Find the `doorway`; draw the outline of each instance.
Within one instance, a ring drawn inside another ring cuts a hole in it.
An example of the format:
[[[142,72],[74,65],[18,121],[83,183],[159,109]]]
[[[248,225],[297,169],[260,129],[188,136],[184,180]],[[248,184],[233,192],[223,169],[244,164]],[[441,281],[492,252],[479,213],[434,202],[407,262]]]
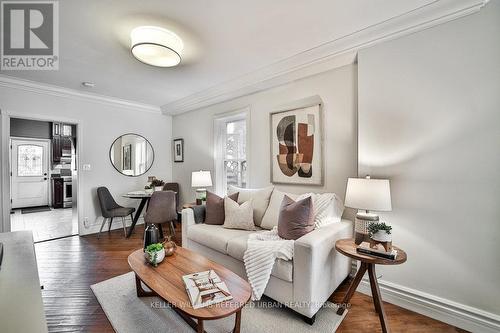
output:
[[[77,191],[72,189],[77,189],[77,125],[55,121],[43,121],[10,117],[10,149],[9,154],[10,170],[10,231],[32,230],[34,242],[46,241],[78,234]]]

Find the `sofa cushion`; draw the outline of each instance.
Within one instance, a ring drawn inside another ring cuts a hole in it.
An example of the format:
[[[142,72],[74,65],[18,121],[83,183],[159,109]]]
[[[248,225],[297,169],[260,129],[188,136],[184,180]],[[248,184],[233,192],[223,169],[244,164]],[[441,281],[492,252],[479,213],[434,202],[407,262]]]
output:
[[[247,242],[249,234],[230,239],[227,244],[227,254],[236,259],[241,260],[243,265],[243,260],[244,254],[247,248]],[[277,259],[274,265],[272,270],[271,275],[285,281],[292,282],[293,280],[293,260],[288,261],[280,259]]]
[[[213,225],[220,225],[224,224],[225,216],[224,199],[213,193],[207,190],[206,210],[206,214],[205,223]],[[239,192],[235,192],[227,197],[237,202]]]
[[[271,230],[273,227],[278,226],[278,222],[280,207],[283,200],[285,194],[294,200],[295,200],[300,196],[296,194],[286,193],[275,189],[272,193],[268,207],[262,220],[261,227],[265,229]]]
[[[253,212],[253,217],[255,225],[260,226],[264,215],[267,209],[271,195],[273,191],[273,186],[268,187],[259,189],[252,189],[240,188],[230,185],[228,189],[228,194],[239,192],[238,203],[242,203],[247,201],[252,200]]]
[[[196,224],[190,226],[187,231],[187,235],[188,239],[192,240],[198,243],[211,248],[220,252],[227,255],[227,245],[228,241],[234,238],[250,234],[252,231],[241,230],[233,229],[226,229],[219,225]]]

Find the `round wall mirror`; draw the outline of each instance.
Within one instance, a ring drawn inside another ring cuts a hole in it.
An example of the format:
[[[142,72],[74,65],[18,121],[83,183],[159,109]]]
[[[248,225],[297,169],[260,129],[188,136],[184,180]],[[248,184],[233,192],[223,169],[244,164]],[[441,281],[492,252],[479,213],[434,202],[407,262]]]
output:
[[[134,177],[142,175],[150,169],[154,160],[154,151],[150,142],[142,136],[137,134],[124,134],[116,139],[111,146],[109,154],[111,162],[115,169],[123,175]]]

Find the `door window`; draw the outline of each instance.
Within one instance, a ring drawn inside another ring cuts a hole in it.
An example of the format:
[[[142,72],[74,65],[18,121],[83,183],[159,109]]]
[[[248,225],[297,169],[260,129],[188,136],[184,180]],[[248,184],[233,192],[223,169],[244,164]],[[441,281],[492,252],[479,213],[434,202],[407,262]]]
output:
[[[43,147],[36,145],[18,145],[18,166],[17,175],[20,177],[39,176],[43,176]]]

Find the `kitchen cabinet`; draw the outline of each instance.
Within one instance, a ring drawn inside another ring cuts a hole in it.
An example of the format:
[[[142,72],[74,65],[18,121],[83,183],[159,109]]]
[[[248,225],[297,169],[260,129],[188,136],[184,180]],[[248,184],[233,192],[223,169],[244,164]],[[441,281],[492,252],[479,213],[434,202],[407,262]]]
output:
[[[63,208],[64,202],[64,197],[63,199],[64,194],[64,190],[63,186],[64,186],[62,178],[53,178],[53,187],[52,196],[53,198],[52,203],[54,208]]]

